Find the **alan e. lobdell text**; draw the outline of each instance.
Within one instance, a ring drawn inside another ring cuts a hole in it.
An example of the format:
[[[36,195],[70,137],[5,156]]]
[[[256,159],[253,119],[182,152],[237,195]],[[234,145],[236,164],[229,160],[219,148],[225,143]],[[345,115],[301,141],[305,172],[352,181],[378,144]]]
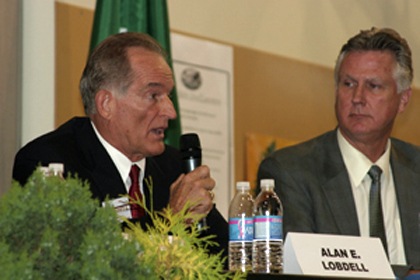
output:
[[[321,256],[329,260],[323,260],[322,263],[323,269],[329,271],[343,271],[364,272],[370,272],[361,261],[360,263],[360,257],[355,250],[351,249],[345,249],[327,248],[321,247]]]

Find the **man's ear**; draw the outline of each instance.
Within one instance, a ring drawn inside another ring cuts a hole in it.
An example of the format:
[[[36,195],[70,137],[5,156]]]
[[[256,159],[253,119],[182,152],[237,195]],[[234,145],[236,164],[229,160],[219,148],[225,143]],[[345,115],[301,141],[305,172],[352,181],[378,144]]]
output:
[[[114,99],[114,98],[113,94],[109,91],[104,89],[101,89],[96,93],[95,98],[95,106],[96,104],[97,113],[103,118],[107,119],[111,118]]]
[[[403,92],[399,94],[401,95],[400,98],[399,111],[400,113],[404,111],[406,109],[412,94],[412,89],[410,88],[406,90]]]

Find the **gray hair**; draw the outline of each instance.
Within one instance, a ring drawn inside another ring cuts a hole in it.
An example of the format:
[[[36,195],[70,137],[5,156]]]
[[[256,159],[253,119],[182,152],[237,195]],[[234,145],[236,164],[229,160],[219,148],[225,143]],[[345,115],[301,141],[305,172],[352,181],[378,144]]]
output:
[[[89,115],[96,113],[95,98],[96,93],[102,89],[108,89],[115,88],[119,93],[123,94],[130,85],[132,81],[132,70],[127,55],[127,49],[134,47],[138,47],[160,54],[165,60],[167,57],[165,50],[153,38],[146,34],[130,32],[111,35],[99,44],[92,52],[84,69],[79,86],[82,97],[85,113]]]
[[[336,62],[334,73],[335,85],[337,88],[339,81],[339,72],[344,59],[350,52],[377,51],[389,51],[394,55],[396,62],[396,66],[394,72],[394,79],[396,80],[398,93],[402,92],[410,87],[413,79],[413,73],[411,51],[407,41],[398,34],[395,30],[388,28],[377,28],[373,27],[369,30],[364,30],[348,40],[342,47]]]

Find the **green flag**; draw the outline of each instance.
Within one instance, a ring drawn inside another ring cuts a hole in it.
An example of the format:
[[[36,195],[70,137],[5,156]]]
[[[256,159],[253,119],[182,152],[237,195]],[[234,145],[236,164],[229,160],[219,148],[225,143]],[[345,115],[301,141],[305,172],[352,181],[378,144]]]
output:
[[[170,34],[166,0],[97,0],[90,45],[90,51],[103,40],[110,35],[122,32],[141,32],[146,33],[155,38],[166,51],[168,55],[168,64],[172,69],[172,63],[170,43]],[[179,107],[177,98],[176,89],[174,88],[171,94],[173,103],[178,116],[176,120],[169,121],[169,126],[166,132],[165,139],[165,143],[173,146],[178,147],[179,138],[181,133],[181,129],[179,113]]]

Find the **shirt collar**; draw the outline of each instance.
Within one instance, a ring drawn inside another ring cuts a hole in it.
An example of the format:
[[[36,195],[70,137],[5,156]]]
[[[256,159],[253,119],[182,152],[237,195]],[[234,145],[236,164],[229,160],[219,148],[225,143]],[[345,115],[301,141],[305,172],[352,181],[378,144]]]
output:
[[[390,168],[390,155],[391,145],[389,139],[384,153],[376,162],[372,162],[362,153],[350,144],[344,137],[339,129],[337,129],[337,134],[338,144],[345,164],[351,181],[353,186],[359,186],[362,181],[365,177],[371,166],[375,164],[381,168],[383,173],[382,174],[385,178],[389,178]]]

